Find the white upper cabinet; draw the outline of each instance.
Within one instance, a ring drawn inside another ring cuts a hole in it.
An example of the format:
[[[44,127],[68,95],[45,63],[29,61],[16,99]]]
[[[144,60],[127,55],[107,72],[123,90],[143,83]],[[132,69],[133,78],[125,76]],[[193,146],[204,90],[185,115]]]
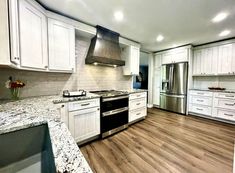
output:
[[[49,70],[53,71],[70,71],[72,72],[75,68],[75,31],[74,27],[65,23],[52,19],[48,18],[48,29],[49,49]]]
[[[233,46],[232,44],[229,44],[225,45],[219,46],[218,65],[218,74],[224,75],[225,74],[232,74],[234,70],[233,68],[232,70],[233,53],[232,55],[233,50]]]
[[[21,67],[26,68],[47,69],[48,63],[47,39],[47,23],[45,13],[41,7],[31,4],[29,1],[25,0],[20,0],[19,3],[19,36],[20,40],[19,44],[20,54],[20,63]]]
[[[162,64],[168,64],[182,62],[187,62],[188,60],[188,50],[183,48],[183,49],[181,48],[179,49],[174,49],[163,53],[162,56]]]
[[[124,49],[122,53],[122,59],[125,60],[125,66],[123,67],[123,71],[124,75],[139,75],[139,69],[140,53],[140,49],[139,47],[131,46],[133,45],[129,46],[125,48]]]
[[[194,51],[193,62],[193,75],[200,75],[201,73],[201,64],[202,54],[202,50],[196,50]]]
[[[218,51],[218,47],[211,47],[213,48],[208,48],[196,50],[194,51],[193,64],[193,75],[197,76],[204,75],[216,75],[217,73],[217,69]]]

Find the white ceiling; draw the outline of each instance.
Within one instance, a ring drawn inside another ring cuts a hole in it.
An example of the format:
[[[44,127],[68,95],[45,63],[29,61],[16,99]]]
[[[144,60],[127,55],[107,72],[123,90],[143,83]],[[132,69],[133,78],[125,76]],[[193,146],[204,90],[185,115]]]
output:
[[[174,44],[178,46],[188,44],[200,44],[213,41],[233,37],[235,36],[235,0],[144,0],[67,0],[37,0],[46,6],[62,13],[93,25],[100,25],[120,33],[121,35],[140,42],[145,50],[155,51],[173,47]],[[220,12],[226,12],[230,14],[227,19],[219,23],[212,23],[211,19]],[[121,10],[124,14],[124,20],[120,22],[115,21],[113,14],[117,10]],[[219,37],[218,34],[225,29],[231,30],[231,34],[226,37]],[[156,36],[161,33],[165,38],[161,43],[156,42]]]

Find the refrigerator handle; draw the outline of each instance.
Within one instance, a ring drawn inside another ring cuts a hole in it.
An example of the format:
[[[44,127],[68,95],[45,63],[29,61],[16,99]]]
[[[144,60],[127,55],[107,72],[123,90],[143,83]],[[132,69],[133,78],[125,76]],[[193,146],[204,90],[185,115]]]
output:
[[[169,81],[169,87],[170,93],[172,91],[173,83],[173,66],[172,64],[170,68]]]

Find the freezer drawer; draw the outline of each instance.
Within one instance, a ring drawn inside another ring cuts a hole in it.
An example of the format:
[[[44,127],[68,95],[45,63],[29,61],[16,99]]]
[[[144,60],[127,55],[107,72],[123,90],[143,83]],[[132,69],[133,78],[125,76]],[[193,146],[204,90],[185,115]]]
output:
[[[187,97],[183,95],[173,95],[161,94],[160,97],[160,108],[163,109],[179,113],[184,114],[186,113],[186,103]]]

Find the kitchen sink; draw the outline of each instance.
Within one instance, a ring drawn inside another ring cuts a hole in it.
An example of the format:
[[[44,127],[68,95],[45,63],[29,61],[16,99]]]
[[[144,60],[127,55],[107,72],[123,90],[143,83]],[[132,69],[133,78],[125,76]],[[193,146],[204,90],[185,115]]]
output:
[[[56,171],[53,153],[52,148],[51,141],[47,124],[37,126],[28,128],[16,131],[3,134],[0,135],[0,172],[3,173],[55,173]]]

